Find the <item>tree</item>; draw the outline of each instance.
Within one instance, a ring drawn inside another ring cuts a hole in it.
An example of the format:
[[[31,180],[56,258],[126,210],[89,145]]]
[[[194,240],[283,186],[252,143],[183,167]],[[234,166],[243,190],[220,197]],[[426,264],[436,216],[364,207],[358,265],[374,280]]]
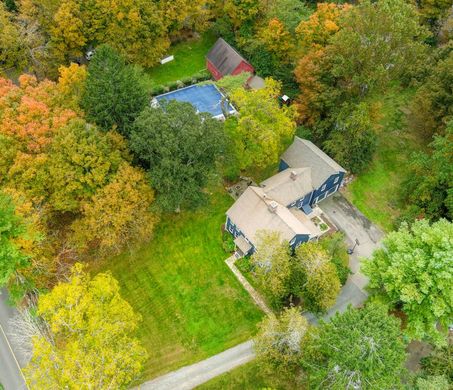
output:
[[[370,259],[363,264],[363,272],[370,278],[369,287],[382,297],[394,308],[399,308],[407,315],[407,325],[406,332],[409,338],[420,340],[429,338],[438,343],[443,343],[442,332],[435,327],[438,323],[445,332],[451,320],[453,304],[453,297],[451,290],[453,275],[451,264],[453,249],[453,224],[444,219],[430,225],[427,220],[415,221],[410,227],[404,222],[398,231],[389,233],[383,241],[383,247],[375,251]]]
[[[79,113],[80,111],[80,102],[85,89],[87,74],[87,70],[85,66],[82,66],[72,63],[68,67],[61,66],[59,69],[58,89],[64,103],[68,107]]]
[[[254,347],[258,360],[264,369],[284,371],[290,372],[297,368],[302,353],[304,337],[309,327],[308,322],[301,314],[297,308],[290,308],[284,310],[278,318],[273,314],[266,318],[258,325],[259,329],[258,333],[254,340]]]
[[[425,378],[421,377],[417,379],[416,384],[416,388],[419,390],[448,390],[450,389],[450,385],[447,380],[445,376],[429,376]]]
[[[281,21],[275,18],[270,20],[267,24],[260,29],[257,34],[257,37],[264,45],[269,51],[279,58],[279,60],[285,62],[289,62],[291,58],[291,53],[294,48],[292,40],[292,37]]]
[[[82,205],[82,218],[73,222],[74,238],[80,247],[93,247],[93,241],[103,253],[118,253],[127,243],[144,241],[151,236],[156,219],[149,209],[154,197],[154,193],[148,184],[142,171],[123,162],[109,184],[98,190],[93,197]]]
[[[50,148],[47,169],[49,180],[48,186],[49,190],[49,202],[53,210],[64,212],[77,212],[80,208],[81,203],[91,198],[97,190],[105,186],[112,178],[117,171],[123,159],[112,138],[109,134],[102,133],[93,126],[79,119],[71,122],[57,132]]]
[[[293,262],[292,281],[296,295],[304,297],[304,307],[312,311],[319,312],[324,312],[333,305],[340,290],[341,285],[335,267],[332,263],[327,252],[317,243],[308,242],[301,245],[296,249],[295,253],[296,257]]]
[[[202,191],[215,167],[216,161],[223,149],[223,138],[222,123],[213,118],[209,113],[197,113],[192,104],[171,101],[156,108],[146,108],[139,116],[132,127],[129,146],[144,168],[148,170],[152,185],[157,190],[159,203],[165,210],[174,210],[186,205],[195,205],[204,198]]]
[[[236,126],[232,128],[233,132],[230,136],[236,144],[236,152],[242,169],[254,167],[262,168],[277,163],[280,155],[291,141],[295,132],[294,112],[291,108],[279,107],[277,98],[280,92],[280,84],[272,79],[266,79],[266,87],[258,90],[236,90],[232,95],[233,102],[237,104],[240,111]],[[236,117],[230,120],[235,121]]]
[[[442,347],[437,347],[432,351],[430,355],[426,357],[421,359],[421,364],[423,371],[423,373],[429,376],[445,376],[450,384],[453,384],[453,343],[451,339],[448,339],[446,344]]]
[[[433,69],[431,74],[417,91],[411,105],[411,114],[409,118],[409,122],[412,128],[425,136],[426,139],[430,139],[435,132],[442,134],[449,122],[453,120],[453,95],[451,92],[451,86],[453,83],[453,51],[444,59],[440,59]]]
[[[326,48],[327,54],[333,63],[332,72],[339,80],[338,85],[342,85],[352,96],[363,96],[375,90],[384,90],[391,80],[399,80],[403,77],[412,74],[421,61],[425,60],[427,47],[424,42],[430,33],[418,23],[416,7],[405,0],[382,0],[375,2],[368,0],[364,0],[343,15],[341,23],[343,27],[330,39],[330,45]]]
[[[245,0],[241,1],[229,0],[225,0],[223,8],[224,12],[230,19],[235,29],[254,20],[261,11],[262,4],[262,0]]]
[[[301,364],[308,378],[308,384],[310,388],[320,388],[343,389],[351,388],[370,389],[388,389],[403,388],[400,379],[405,372],[404,364],[406,359],[405,346],[402,340],[400,329],[400,322],[397,318],[388,315],[386,307],[376,303],[369,303],[362,309],[355,309],[350,306],[343,314],[337,313],[327,322],[322,321],[318,327],[314,327],[308,332],[302,351]]]
[[[270,20],[275,18],[279,20],[286,28],[292,35],[301,21],[308,19],[308,18],[312,12],[305,2],[298,0],[273,0],[268,3],[268,7],[266,11],[266,19]]]
[[[344,239],[345,236],[344,233],[338,231],[332,234],[324,236],[319,241],[320,246],[327,252],[329,257],[336,268],[337,274],[339,278],[341,285],[345,284],[349,275],[351,272],[349,268],[349,256],[347,252],[347,246]]]
[[[0,74],[12,68],[22,69],[27,64],[26,57],[25,48],[21,39],[20,30],[14,22],[13,19],[13,15],[7,10],[6,5],[2,2],[0,2]]]
[[[446,129],[443,136],[435,136],[433,141],[429,146],[430,148],[429,153],[421,152],[414,154],[411,159],[409,172],[403,186],[406,190],[403,199],[406,205],[408,205],[406,212],[409,216],[412,215],[425,217],[431,220],[436,220],[440,218],[446,218],[453,219],[453,191],[450,185],[453,181],[453,156],[451,152],[453,149],[453,120]]]
[[[76,264],[73,268],[68,282],[58,284],[51,292],[40,297],[37,314],[49,323],[50,332],[48,337],[39,336],[34,338],[33,343],[34,356],[24,371],[30,385],[34,388],[66,388],[71,389],[86,388],[107,389],[124,387],[136,378],[141,371],[148,354],[133,335],[141,318],[120,295],[118,282],[108,273],[101,273],[92,278],[84,270],[82,264]]]
[[[88,120],[94,122],[102,129],[106,131],[116,127],[121,134],[128,135],[129,129],[132,123],[141,111],[150,103],[145,89],[141,82],[140,77],[135,68],[125,64],[124,60],[109,46],[105,45],[98,48],[89,65],[85,91],[84,91],[81,103],[86,113]]]
[[[326,151],[337,161],[349,171],[353,173],[357,173],[365,169],[369,164],[372,159],[376,146],[376,136],[372,126],[372,122],[373,115],[368,104],[362,102],[354,107],[346,104],[340,111],[336,119],[334,127],[330,134],[329,138],[324,144]]]
[[[256,250],[251,259],[251,263],[254,267],[257,278],[262,288],[267,294],[273,305],[277,307],[281,305],[283,298],[289,293],[290,262],[289,243],[281,238],[280,233],[271,231],[259,231],[256,235],[257,237]]]
[[[25,228],[22,221],[16,214],[14,205],[11,198],[7,195],[0,191],[0,286],[4,286],[16,269],[27,264],[27,257],[21,251],[16,241],[24,234]]]

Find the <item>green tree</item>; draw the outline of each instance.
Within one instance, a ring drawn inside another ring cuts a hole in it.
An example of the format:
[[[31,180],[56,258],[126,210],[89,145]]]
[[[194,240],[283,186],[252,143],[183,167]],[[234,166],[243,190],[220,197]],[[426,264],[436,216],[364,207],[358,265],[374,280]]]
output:
[[[392,389],[403,388],[400,380],[405,372],[404,364],[406,359],[405,349],[400,330],[400,321],[396,318],[387,314],[387,307],[374,303],[370,303],[362,309],[355,309],[350,306],[343,314],[338,313],[327,322],[322,321],[318,327],[313,327],[307,335],[302,352],[301,364],[308,378],[309,388],[316,388],[345,389],[350,388],[371,389]]]
[[[223,134],[222,123],[206,113],[197,113],[195,109],[191,104],[171,101],[158,108],[147,108],[139,115],[132,128],[130,139],[130,148],[144,167],[149,170],[149,174],[153,187],[157,190],[159,203],[165,210],[175,210],[182,206],[196,204],[204,198],[203,189],[207,183],[208,179],[215,169],[216,161],[223,149]]]
[[[22,69],[27,63],[24,43],[22,39],[19,26],[15,23],[13,14],[8,11],[6,5],[2,2],[0,2],[0,74],[13,68]]]
[[[411,105],[411,113],[409,118],[409,122],[412,128],[417,131],[427,139],[431,138],[433,134],[437,132],[442,134],[449,122],[453,120],[453,95],[451,91],[451,85],[453,85],[453,50],[447,57],[438,61],[431,74],[417,91]]]
[[[230,127],[232,131],[229,135],[235,144],[236,152],[242,169],[254,167],[264,168],[272,164],[276,164],[281,154],[294,136],[296,125],[294,119],[294,113],[291,108],[279,107],[277,98],[280,93],[281,84],[271,79],[266,79],[266,88],[248,91],[239,89],[232,94],[232,100],[238,107],[240,112],[238,119],[234,118],[228,120],[237,121],[237,126]]]
[[[293,33],[301,21],[308,19],[312,11],[311,10],[304,1],[298,0],[273,0],[268,2],[267,11],[266,9],[265,16],[268,21],[275,18],[282,22],[287,29],[292,33]]]
[[[347,252],[347,247],[344,236],[344,233],[340,232],[336,232],[332,234],[324,236],[319,241],[320,246],[326,251],[331,259],[331,262],[335,265],[336,269],[341,285],[345,284],[348,277],[351,272],[349,268],[349,256]]]
[[[30,387],[48,389],[65,388],[69,389],[92,388],[100,389],[123,388],[139,376],[148,355],[134,334],[141,318],[126,301],[121,298],[118,283],[109,273],[101,273],[92,278],[83,269],[82,264],[76,264],[73,268],[69,281],[55,286],[51,292],[40,297],[37,312],[48,324],[49,334],[36,336],[33,340],[33,357],[24,371]]]
[[[280,233],[272,231],[260,231],[255,235],[257,236],[256,249],[255,253],[251,257],[251,263],[254,268],[258,281],[262,289],[266,294],[274,307],[280,307],[283,299],[289,293],[290,263],[289,243],[281,238]]]
[[[284,310],[278,318],[273,314],[263,320],[258,326],[258,333],[254,340],[254,347],[260,367],[273,372],[277,370],[290,373],[298,367],[303,347],[303,339],[309,327],[308,322],[301,314],[298,308],[290,308]]]
[[[88,120],[94,122],[102,129],[106,131],[116,127],[121,134],[128,135],[131,124],[142,110],[148,105],[149,99],[146,92],[137,69],[129,65],[126,65],[124,59],[113,49],[106,44],[98,48],[88,67],[88,74],[86,82],[86,87],[82,99],[81,104],[86,113]]]
[[[17,268],[25,266],[27,263],[27,257],[20,250],[20,248],[15,241],[21,237],[25,232],[25,228],[22,221],[15,213],[15,207],[10,196],[7,195],[0,191],[0,286],[3,286],[9,279],[11,275],[15,272]]]
[[[430,145],[430,149],[428,153],[424,152],[420,152],[413,155],[411,159],[409,172],[403,186],[405,194],[402,199],[408,207],[406,212],[409,216],[412,215],[425,217],[431,220],[436,220],[440,218],[446,218],[453,219],[453,190],[451,186],[453,179],[453,120],[446,129],[443,136],[435,136],[434,140]]]
[[[376,146],[376,136],[372,126],[372,117],[369,106],[363,102],[353,107],[349,105],[344,105],[335,120],[334,128],[330,133],[329,139],[324,144],[326,151],[330,152],[331,156],[349,171],[353,173],[358,173],[367,167],[372,159]]]
[[[407,315],[407,324],[406,333],[412,339],[420,340],[429,338],[438,343],[442,343],[445,339],[435,325],[440,324],[444,332],[450,323],[453,313],[453,296],[451,287],[453,282],[452,260],[453,256],[453,223],[443,219],[430,225],[427,220],[415,221],[410,227],[404,222],[398,231],[389,233],[383,241],[383,247],[375,251],[370,259],[363,264],[363,271],[370,279],[369,286],[380,296],[394,308],[400,308]]]
[[[302,296],[304,299],[303,303],[305,308],[317,312],[324,312],[333,305],[340,290],[341,285],[335,267],[326,251],[317,243],[309,242],[301,245],[295,250],[295,258],[293,262],[292,279],[293,288],[296,295]]]

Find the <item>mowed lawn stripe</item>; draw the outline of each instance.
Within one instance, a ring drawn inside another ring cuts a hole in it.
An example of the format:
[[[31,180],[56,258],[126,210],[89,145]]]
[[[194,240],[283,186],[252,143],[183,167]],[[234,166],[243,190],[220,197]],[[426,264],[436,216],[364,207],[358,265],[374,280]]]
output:
[[[233,201],[224,192],[222,188],[211,194],[209,204],[194,212],[185,212],[175,215],[163,215],[155,231],[153,239],[139,250],[116,257],[95,268],[97,272],[110,270],[120,283],[122,295],[144,319],[139,330],[139,335],[150,356],[144,378],[150,378],[208,357],[246,340],[253,336],[257,323],[263,316],[223,261],[228,256],[222,249],[221,226],[225,219],[224,214]]]

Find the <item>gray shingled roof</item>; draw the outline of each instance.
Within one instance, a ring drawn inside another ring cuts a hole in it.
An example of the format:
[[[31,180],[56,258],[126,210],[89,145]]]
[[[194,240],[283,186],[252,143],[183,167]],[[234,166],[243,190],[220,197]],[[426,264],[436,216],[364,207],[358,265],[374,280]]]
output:
[[[262,188],[250,186],[229,209],[226,214],[252,243],[256,246],[256,233],[261,230],[275,231],[280,232],[282,239],[290,241],[296,234],[316,235],[316,228],[310,220],[302,220],[298,218],[286,207],[267,196]],[[275,211],[271,211],[269,206],[272,202],[275,206]]]
[[[286,206],[297,200],[302,198],[307,194],[313,191],[311,176],[311,168],[289,168],[263,181],[260,185],[269,197]]]
[[[221,38],[219,38],[214,45],[207,55],[207,59],[213,64],[222,75],[227,75],[231,74],[242,61],[248,62],[231,46],[227,42]]]
[[[346,172],[346,170],[337,163],[320,149],[310,141],[296,137],[295,138],[293,143],[285,152],[281,158],[284,161],[292,168],[299,168],[310,167],[311,171],[312,185],[316,188],[323,184],[331,175],[340,172]]]

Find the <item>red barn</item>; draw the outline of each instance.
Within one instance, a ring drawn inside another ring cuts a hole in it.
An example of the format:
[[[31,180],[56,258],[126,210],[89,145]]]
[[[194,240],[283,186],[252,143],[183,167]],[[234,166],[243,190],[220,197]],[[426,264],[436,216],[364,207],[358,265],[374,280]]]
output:
[[[207,55],[207,68],[213,76],[216,81],[227,75],[235,75],[246,72],[254,73],[254,69],[251,64],[244,59],[238,52],[223,39],[219,38]]]

